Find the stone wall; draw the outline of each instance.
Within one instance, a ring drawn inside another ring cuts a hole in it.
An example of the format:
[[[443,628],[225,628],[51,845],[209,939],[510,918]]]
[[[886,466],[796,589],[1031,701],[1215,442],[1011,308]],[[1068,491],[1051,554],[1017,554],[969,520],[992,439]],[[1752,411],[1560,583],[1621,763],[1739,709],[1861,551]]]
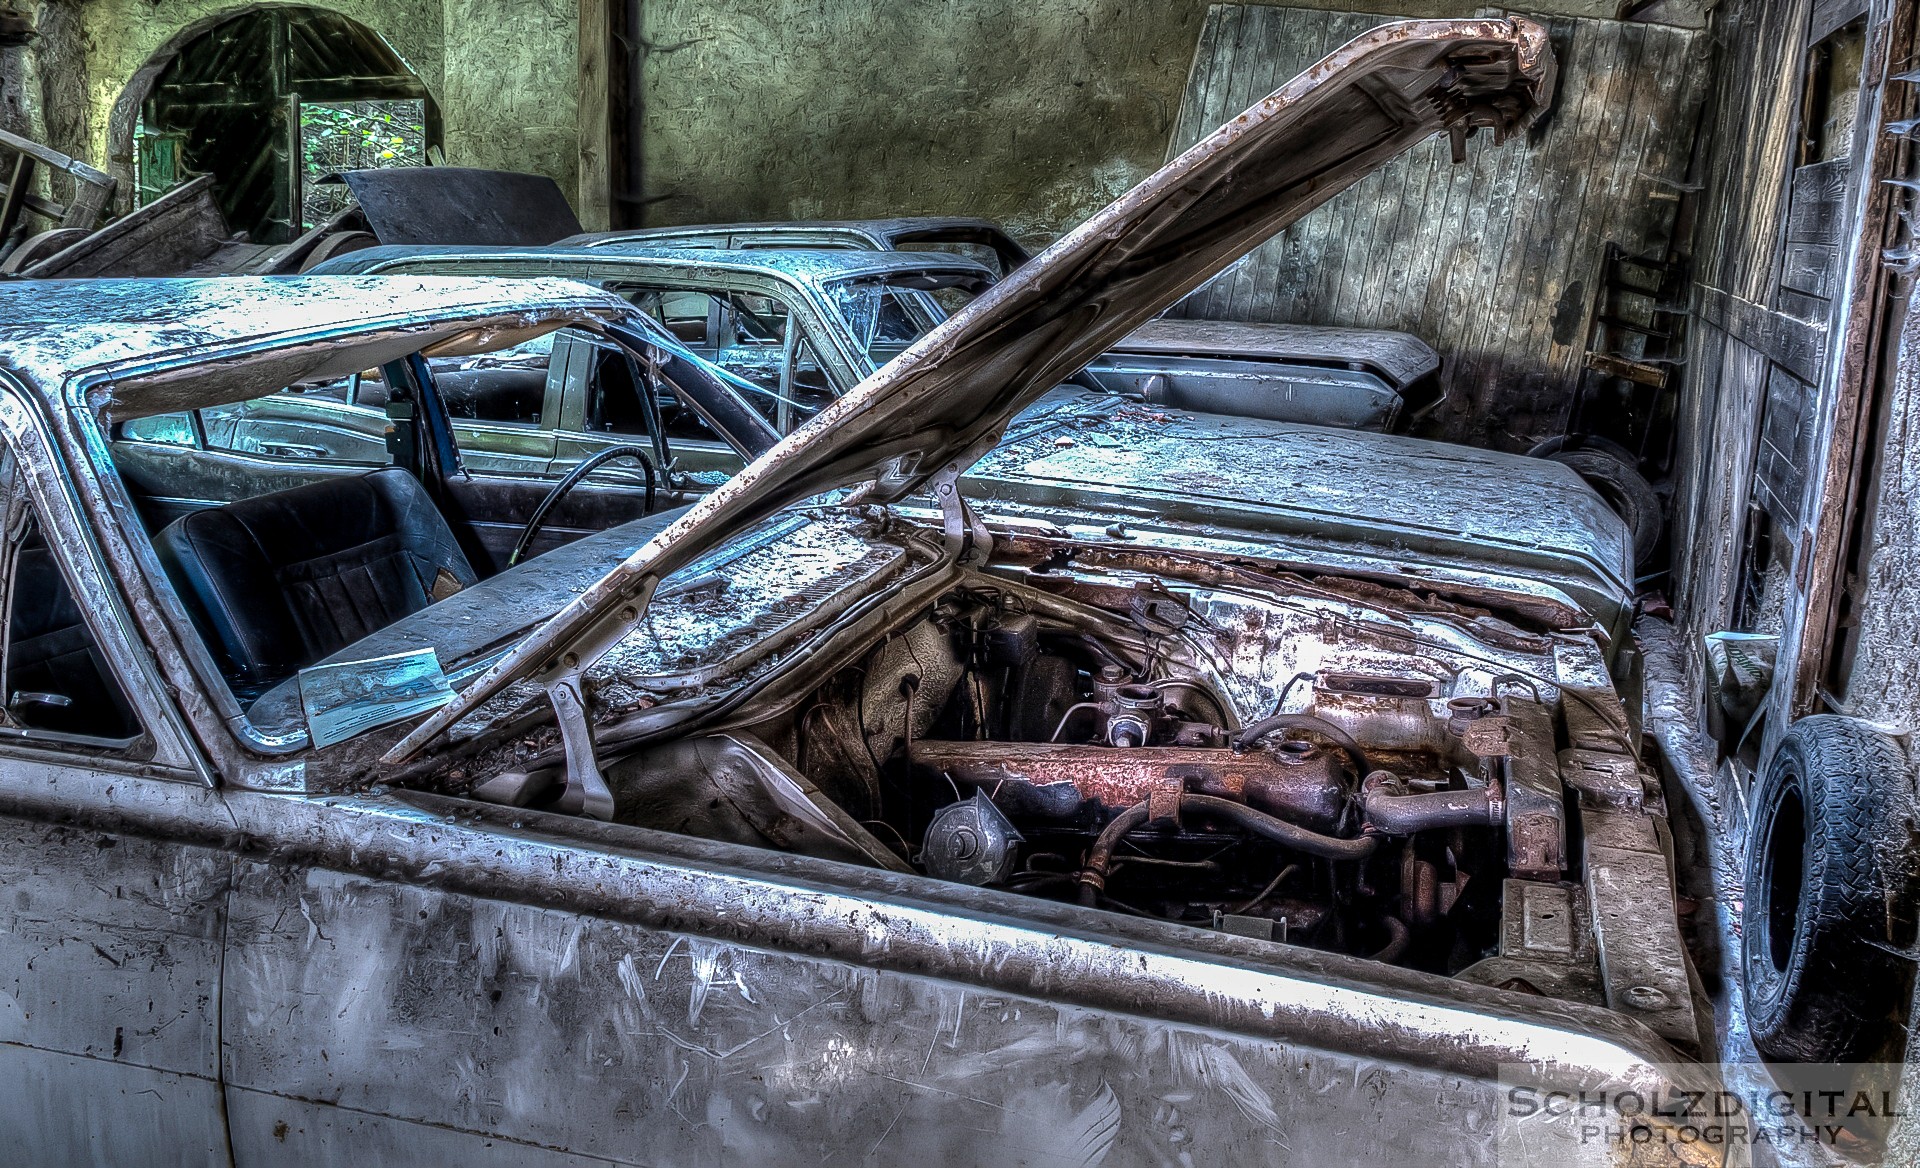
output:
[[[184,43],[225,19],[264,5],[217,0],[87,0],[83,7],[84,52],[81,59],[86,107],[84,144],[80,155],[124,180],[131,174],[131,128],[145,85],[128,90],[143,69],[155,71]],[[440,100],[444,87],[441,0],[336,0],[323,6],[369,27],[382,36]]]
[[[340,13],[378,32],[424,82],[441,109],[448,160],[451,164],[532,171],[553,176],[572,197],[577,194],[579,139],[578,11],[574,0],[330,0],[321,6]],[[130,174],[130,129],[143,88],[128,89],[142,70],[162,66],[169,52],[212,25],[260,5],[218,0],[43,0],[36,15],[43,34],[31,49],[46,91],[42,113],[50,144],[118,174]]]
[[[643,0],[644,211],[647,223],[963,212],[1001,218],[1032,243],[1050,238],[1141,178],[1163,160],[1208,3],[1195,0]],[[555,177],[592,224],[609,198],[597,132],[582,133],[582,111],[593,119],[604,107],[605,75],[594,73],[582,101],[582,62],[599,59],[607,0],[335,0],[324,5],[381,33],[424,81],[441,108],[449,163],[531,171]],[[41,19],[56,32],[38,50],[52,67],[47,119],[57,146],[110,170],[130,169],[131,80],[198,29],[254,6],[223,0],[40,0]],[[1469,15],[1481,7],[1472,0],[1305,0],[1301,7],[1365,10],[1403,16]],[[1528,10],[1563,15],[1611,15],[1613,0],[1549,0]],[[1700,0],[1663,0],[1662,19],[1695,24]],[[583,13],[596,24],[583,54],[579,31]]]
[[[1202,0],[650,0],[644,5],[646,222],[650,224],[933,213],[982,215],[1003,220],[1029,243],[1050,239],[1138,181],[1163,161],[1208,5]],[[1296,7],[1373,11],[1404,16],[1466,16],[1482,7],[1468,0],[1307,0]],[[1551,0],[1526,11],[1612,17],[1614,5],[1588,0]],[[1668,19],[1697,24],[1698,13],[1690,8]]]

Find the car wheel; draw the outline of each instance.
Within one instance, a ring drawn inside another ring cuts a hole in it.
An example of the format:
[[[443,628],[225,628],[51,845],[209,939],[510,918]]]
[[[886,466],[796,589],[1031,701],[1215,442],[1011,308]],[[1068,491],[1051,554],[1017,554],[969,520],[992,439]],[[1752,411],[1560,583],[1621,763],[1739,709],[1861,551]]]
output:
[[[1559,450],[1547,455],[1551,460],[1563,463],[1578,473],[1628,525],[1636,566],[1648,559],[1658,543],[1663,523],[1663,507],[1651,485],[1632,465],[1605,451],[1584,449]]]
[[[1798,721],[1784,736],[1755,789],[1746,861],[1742,968],[1750,1030],[1756,1046],[1767,1058],[1787,1062],[1855,1062],[1884,1036],[1883,1022],[1900,997],[1906,964],[1894,950],[1910,943],[1912,851],[1911,781],[1903,754],[1893,741],[1853,719],[1822,715]]]

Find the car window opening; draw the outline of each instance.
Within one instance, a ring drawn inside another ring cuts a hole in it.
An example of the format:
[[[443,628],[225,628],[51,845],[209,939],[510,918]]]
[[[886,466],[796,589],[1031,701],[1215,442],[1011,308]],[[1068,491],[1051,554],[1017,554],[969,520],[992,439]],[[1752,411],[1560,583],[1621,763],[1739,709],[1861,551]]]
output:
[[[151,537],[157,559],[219,671],[243,707],[296,683],[299,671],[471,590],[525,571],[554,577],[552,587],[495,589],[514,598],[516,617],[529,627],[567,600],[566,582],[592,579],[664,526],[710,481],[677,473],[676,440],[696,425],[711,439],[696,400],[732,389],[731,379],[668,336],[637,334],[638,356],[610,338],[571,327],[507,346],[454,356],[416,358],[258,396],[121,421],[112,430],[111,464]],[[562,408],[580,410],[575,428],[638,444],[577,449],[555,438]],[[504,452],[477,440],[475,427],[523,436]],[[565,473],[598,452],[616,449],[630,456],[602,459],[574,481]],[[590,545],[565,564],[531,562],[585,541]],[[431,643],[434,621],[424,620],[422,640]],[[53,724],[61,717],[43,710],[31,714]]]

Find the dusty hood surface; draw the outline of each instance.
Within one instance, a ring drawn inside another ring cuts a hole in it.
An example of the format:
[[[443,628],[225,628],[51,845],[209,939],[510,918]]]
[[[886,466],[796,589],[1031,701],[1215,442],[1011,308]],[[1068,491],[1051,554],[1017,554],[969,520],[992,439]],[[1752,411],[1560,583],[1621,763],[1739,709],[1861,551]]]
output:
[[[1114,353],[1282,361],[1296,360],[1337,361],[1374,370],[1400,390],[1439,369],[1440,357],[1428,344],[1411,334],[1392,330],[1262,322],[1239,322],[1163,318],[1150,321],[1111,347]]]
[[[1402,22],[1373,29],[1327,56],[1182,154],[1018,269],[765,454],[574,600],[464,692],[396,745],[387,760],[402,761],[511,680],[536,673],[552,678],[590,662],[635,624],[657,582],[751,520],[826,490],[872,481],[871,500],[896,500],[921,488],[933,474],[967,464],[991,447],[1012,416],[1157,314],[1303,215],[1429,135],[1492,129],[1497,141],[1530,125],[1551,99],[1555,66],[1544,28],[1519,18]]]
[[[1264,420],[1178,413],[1064,385],[1051,392],[1010,427],[1006,439],[973,465],[962,481],[966,495],[1003,520],[1022,517],[1097,530],[1113,519],[1145,532],[1150,543],[1179,531],[1283,560],[1437,589],[1453,584],[1539,601],[1556,595],[1579,610],[1551,618],[1568,628],[1595,621],[1609,630],[1623,627],[1632,599],[1631,546],[1625,525],[1569,467],[1547,460],[1413,438]]]

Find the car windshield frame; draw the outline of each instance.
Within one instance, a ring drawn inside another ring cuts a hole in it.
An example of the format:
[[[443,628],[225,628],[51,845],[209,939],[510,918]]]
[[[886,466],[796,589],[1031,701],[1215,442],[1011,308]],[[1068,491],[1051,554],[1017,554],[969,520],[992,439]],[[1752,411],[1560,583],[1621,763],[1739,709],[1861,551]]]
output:
[[[994,283],[980,272],[928,270],[870,273],[818,281],[819,294],[835,319],[849,351],[865,361],[867,374],[875,371],[953,314],[935,297],[939,292],[964,291],[969,301]],[[896,337],[878,335],[888,316],[884,303],[889,296],[903,311],[911,335]],[[883,359],[876,358],[874,350],[882,344],[894,349]]]
[[[549,335],[571,327],[620,350],[667,381],[702,413],[719,413],[714,429],[732,443],[742,434],[752,435],[754,447],[739,450],[749,461],[777,439],[743,397],[736,378],[685,347],[654,319],[627,304],[618,315],[581,313],[546,330]],[[196,415],[202,410],[242,405],[263,395],[235,397],[228,393],[209,393],[178,403],[184,411],[129,411],[120,415],[91,405],[73,410],[108,507],[124,529],[143,531],[133,499],[117,468],[113,447],[125,423],[174,412]],[[189,623],[178,631],[193,646],[188,656],[206,656],[205,667],[194,669],[217,707],[232,703],[231,714],[222,719],[251,752],[277,757],[314,760],[338,754],[347,742],[316,748],[306,727],[269,726],[255,721],[249,712],[253,702],[241,699],[223,679],[199,633]],[[147,375],[178,375],[194,368],[220,368],[228,374],[215,383],[230,387],[243,369],[258,368],[269,382],[276,360],[299,346],[297,342],[249,346],[193,355],[140,370]],[[135,554],[150,587],[172,598],[172,606],[182,606],[177,587],[160,564],[150,535]],[[115,368],[102,368],[75,378],[66,391],[71,400],[85,402],[93,386],[124,383]],[[395,330],[377,327],[339,337],[351,346],[381,344]],[[398,360],[423,369],[438,341],[430,337],[426,346]],[[521,348],[528,340],[519,339],[465,356],[475,360]],[[279,387],[273,394],[346,379],[330,376]],[[433,436],[458,450],[457,441],[448,423],[446,433]],[[427,392],[438,395],[430,369],[425,377]],[[570,595],[555,595],[553,608],[563,607]],[[442,473],[462,474],[457,460]],[[455,677],[466,672],[447,662]],[[422,410],[422,422],[439,410]],[[551,612],[527,622],[534,627]],[[698,394],[684,394],[691,384]]]

